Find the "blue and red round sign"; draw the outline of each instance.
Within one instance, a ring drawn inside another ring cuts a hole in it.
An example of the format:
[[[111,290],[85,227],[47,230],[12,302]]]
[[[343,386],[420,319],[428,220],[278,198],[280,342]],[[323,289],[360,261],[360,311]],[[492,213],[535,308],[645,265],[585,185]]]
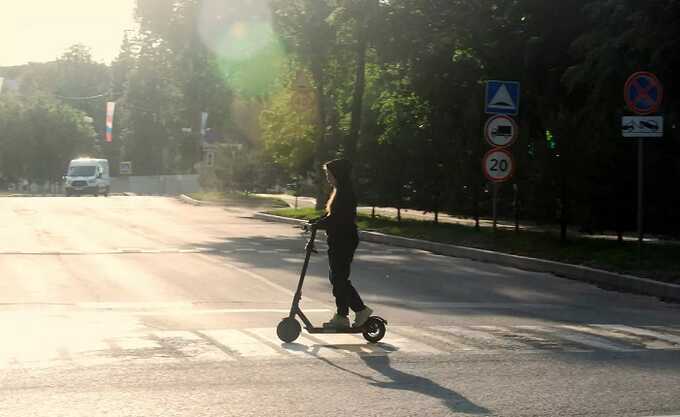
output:
[[[636,72],[627,79],[624,88],[624,99],[631,111],[639,115],[647,115],[655,113],[659,110],[663,99],[663,88],[660,82],[656,76],[649,72]]]

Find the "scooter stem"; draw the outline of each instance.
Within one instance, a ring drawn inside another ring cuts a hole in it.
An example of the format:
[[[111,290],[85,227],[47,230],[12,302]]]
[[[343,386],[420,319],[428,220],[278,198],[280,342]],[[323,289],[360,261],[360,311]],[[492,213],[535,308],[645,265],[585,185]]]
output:
[[[295,315],[295,312],[299,311],[299,303],[302,297],[302,290],[311,255],[314,251],[314,244],[316,236],[317,228],[312,226],[311,230],[310,237],[306,245],[306,253],[305,258],[296,292],[294,296],[292,305],[291,310],[291,316]]]

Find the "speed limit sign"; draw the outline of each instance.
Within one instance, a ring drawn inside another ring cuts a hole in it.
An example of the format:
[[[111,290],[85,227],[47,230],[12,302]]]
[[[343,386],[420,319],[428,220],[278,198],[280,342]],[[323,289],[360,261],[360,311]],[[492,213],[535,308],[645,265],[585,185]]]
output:
[[[511,179],[514,173],[514,161],[510,152],[505,149],[500,149],[493,149],[486,153],[482,161],[484,173],[488,180],[497,183],[505,182]]]

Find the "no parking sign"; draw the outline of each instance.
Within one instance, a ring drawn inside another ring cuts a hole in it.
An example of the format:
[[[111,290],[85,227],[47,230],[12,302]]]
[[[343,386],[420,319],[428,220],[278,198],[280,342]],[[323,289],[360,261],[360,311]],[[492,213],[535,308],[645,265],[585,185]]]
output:
[[[640,115],[649,115],[657,112],[663,99],[663,89],[661,84],[657,77],[652,72],[637,72],[631,75],[626,82],[624,88],[624,99],[629,109],[634,113]]]

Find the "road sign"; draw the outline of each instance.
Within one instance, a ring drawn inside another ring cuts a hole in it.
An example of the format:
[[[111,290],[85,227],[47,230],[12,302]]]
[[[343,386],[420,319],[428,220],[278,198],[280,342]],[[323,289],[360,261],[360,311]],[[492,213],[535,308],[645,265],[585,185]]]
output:
[[[495,148],[487,152],[483,159],[483,168],[485,176],[491,181],[495,183],[505,182],[511,179],[514,174],[514,161],[512,155],[508,150]]]
[[[503,148],[511,146],[516,141],[518,134],[518,127],[514,119],[509,116],[503,115],[495,115],[488,120],[485,126],[485,136],[487,141],[491,146]]]
[[[637,72],[630,76],[626,82],[624,88],[624,99],[631,111],[639,115],[649,115],[657,112],[661,104],[663,97],[663,88],[659,80],[654,74],[647,72]]]
[[[119,167],[119,171],[120,175],[132,175],[132,162],[128,161],[124,161],[126,162],[120,162]]]
[[[622,125],[621,125],[623,137],[638,138],[642,137],[653,138],[658,138],[663,137],[664,133],[663,125],[664,121],[663,116],[624,116],[622,119]]]
[[[519,111],[520,101],[520,83],[513,81],[505,81],[489,80],[486,85],[485,112],[488,114],[496,114],[517,115]]]

